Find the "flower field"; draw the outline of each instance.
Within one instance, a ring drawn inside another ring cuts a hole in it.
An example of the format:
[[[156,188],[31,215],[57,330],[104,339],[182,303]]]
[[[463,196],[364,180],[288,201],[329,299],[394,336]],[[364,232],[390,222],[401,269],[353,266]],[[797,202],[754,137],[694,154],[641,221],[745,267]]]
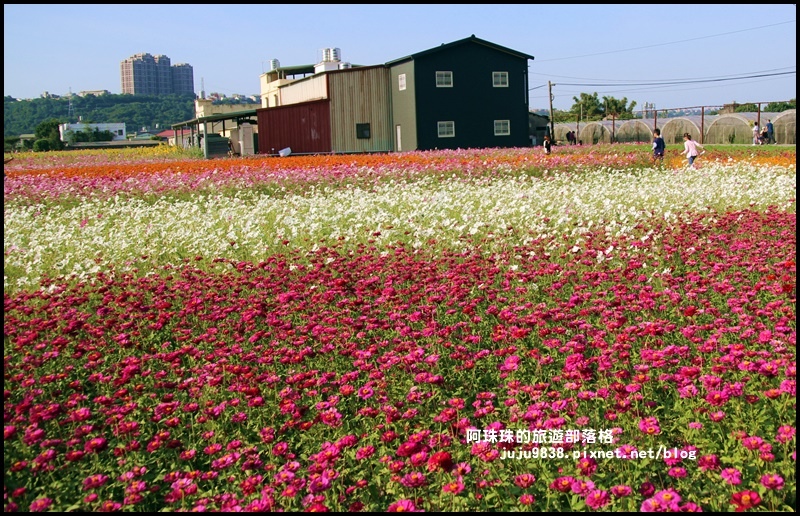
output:
[[[693,169],[671,148],[663,167],[651,167],[649,145],[558,146],[551,156],[538,149],[487,149],[389,154],[198,159],[165,149],[106,152],[90,151],[19,155],[5,168],[4,197],[4,510],[14,511],[795,511],[796,500],[796,147],[711,146]]]

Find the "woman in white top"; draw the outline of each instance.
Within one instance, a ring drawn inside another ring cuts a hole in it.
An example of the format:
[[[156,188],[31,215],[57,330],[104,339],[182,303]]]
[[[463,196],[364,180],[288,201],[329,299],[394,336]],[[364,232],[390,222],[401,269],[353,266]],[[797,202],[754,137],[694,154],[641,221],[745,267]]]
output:
[[[684,142],[684,150],[682,154],[686,155],[688,162],[688,166],[693,166],[694,161],[697,156],[700,155],[703,150],[703,146],[692,140],[691,136],[688,132],[683,134]]]
[[[760,131],[758,123],[755,123],[753,127],[753,145],[758,145],[759,143]]]

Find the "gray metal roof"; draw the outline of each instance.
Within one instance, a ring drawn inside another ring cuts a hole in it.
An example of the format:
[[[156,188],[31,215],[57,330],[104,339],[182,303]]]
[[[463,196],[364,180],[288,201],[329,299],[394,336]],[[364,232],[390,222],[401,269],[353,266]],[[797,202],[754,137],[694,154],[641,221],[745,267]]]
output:
[[[253,117],[257,116],[255,108],[250,110],[246,110],[221,114],[217,114],[196,118],[170,125],[174,129],[193,125],[197,125],[201,123],[225,120],[236,120]]]
[[[478,43],[496,50],[514,55],[518,57],[534,60],[533,56],[478,38],[474,34],[469,37],[459,40],[426,50],[419,52],[397,59],[387,62],[387,66],[414,59],[437,52],[470,42]]]

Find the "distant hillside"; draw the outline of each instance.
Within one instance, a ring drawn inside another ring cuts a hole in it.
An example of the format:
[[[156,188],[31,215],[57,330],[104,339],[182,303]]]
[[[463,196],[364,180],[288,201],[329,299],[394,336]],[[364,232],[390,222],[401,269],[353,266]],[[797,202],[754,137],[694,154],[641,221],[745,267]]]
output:
[[[127,132],[139,131],[143,127],[168,129],[173,124],[194,118],[194,94],[179,94],[155,96],[122,94],[107,94],[99,96],[89,95],[82,97],[72,95],[72,115],[69,120],[69,101],[68,97],[54,98],[40,98],[29,100],[18,100],[8,96],[4,97],[4,136],[16,136],[34,133],[37,125],[46,120],[57,119],[63,123],[70,122],[75,124],[80,116],[85,123],[125,123]]]

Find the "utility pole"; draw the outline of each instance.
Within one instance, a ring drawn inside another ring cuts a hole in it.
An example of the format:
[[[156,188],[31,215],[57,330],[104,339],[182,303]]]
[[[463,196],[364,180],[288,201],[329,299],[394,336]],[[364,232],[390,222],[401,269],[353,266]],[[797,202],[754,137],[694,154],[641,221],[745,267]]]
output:
[[[72,123],[73,117],[74,119],[74,113],[72,100],[72,96],[71,87],[69,88],[68,105],[68,123]]]
[[[552,142],[554,138],[554,129],[553,106],[553,101],[552,86],[555,86],[548,80],[548,90],[550,102],[549,104],[550,110],[550,136]]]

